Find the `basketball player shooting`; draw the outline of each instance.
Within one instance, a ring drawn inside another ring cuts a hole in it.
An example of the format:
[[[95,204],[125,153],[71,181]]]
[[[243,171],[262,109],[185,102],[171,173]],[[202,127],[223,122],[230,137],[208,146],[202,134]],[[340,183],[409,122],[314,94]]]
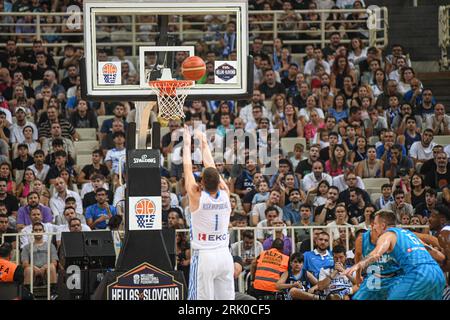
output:
[[[228,248],[229,242],[228,226],[230,221],[231,207],[229,197],[230,192],[225,182],[217,171],[205,134],[198,130],[194,132],[195,137],[200,140],[203,162],[205,168],[202,174],[201,185],[198,185],[192,172],[191,145],[191,135],[188,128],[185,124],[183,136],[183,168],[191,215],[191,244],[192,252],[188,296],[188,300],[235,300],[233,275],[234,269],[232,257]]]

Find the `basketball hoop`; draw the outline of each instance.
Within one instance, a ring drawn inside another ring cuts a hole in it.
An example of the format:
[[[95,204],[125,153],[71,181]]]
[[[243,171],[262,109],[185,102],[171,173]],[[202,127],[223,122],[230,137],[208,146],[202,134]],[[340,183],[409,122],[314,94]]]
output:
[[[166,69],[163,69],[163,75],[161,79],[148,82],[149,86],[156,95],[158,103],[160,117],[166,120],[178,120],[185,117],[183,110],[184,102],[188,94],[191,87],[194,86],[195,81],[189,80],[184,80],[164,79]]]

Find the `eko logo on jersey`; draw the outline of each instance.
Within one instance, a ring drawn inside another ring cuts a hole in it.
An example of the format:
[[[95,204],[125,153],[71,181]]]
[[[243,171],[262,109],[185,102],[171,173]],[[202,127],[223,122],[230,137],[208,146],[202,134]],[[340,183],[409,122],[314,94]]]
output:
[[[99,74],[99,84],[106,85],[110,85],[121,84],[121,66],[120,61],[116,62],[117,61],[114,61],[110,62],[99,62],[98,70]]]
[[[161,197],[130,197],[129,202],[130,224],[130,230],[160,230],[162,222],[161,211]]]
[[[198,240],[201,241],[223,241],[227,240],[228,234],[214,235],[216,234],[209,234],[199,233],[198,236]]]

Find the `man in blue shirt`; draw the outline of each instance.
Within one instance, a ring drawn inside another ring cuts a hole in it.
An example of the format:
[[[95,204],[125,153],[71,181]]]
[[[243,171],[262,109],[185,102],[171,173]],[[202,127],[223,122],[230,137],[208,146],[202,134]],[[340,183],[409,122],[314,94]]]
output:
[[[316,243],[316,249],[304,253],[304,264],[303,271],[309,271],[317,280],[319,277],[320,271],[323,267],[325,269],[334,267],[334,262],[333,257],[329,250],[328,251],[329,245],[330,237],[328,233],[323,230],[318,236]],[[315,282],[310,284],[315,285]]]
[[[91,229],[106,229],[108,225],[110,219],[117,214],[116,207],[109,205],[108,201],[107,192],[104,188],[98,188],[96,191],[96,199],[97,203],[87,207],[85,215],[87,223]]]
[[[384,143],[378,147],[377,147],[376,151],[377,155],[377,159],[380,159],[386,162],[386,160],[390,160],[391,158],[391,150],[395,143],[396,137],[396,136],[393,130],[390,129],[385,132],[384,137]],[[402,150],[402,155],[405,156],[407,155],[406,150],[406,148],[402,145],[401,144]]]

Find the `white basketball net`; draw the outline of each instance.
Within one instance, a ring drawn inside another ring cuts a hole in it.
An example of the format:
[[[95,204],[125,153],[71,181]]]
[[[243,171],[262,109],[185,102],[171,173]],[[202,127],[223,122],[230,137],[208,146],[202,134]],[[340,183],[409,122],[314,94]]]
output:
[[[167,75],[164,71],[168,69],[163,69],[163,74],[160,80],[149,81],[149,86],[156,95],[157,97],[159,112],[158,116],[166,120],[175,120],[184,119],[185,115],[183,110],[184,102],[191,88],[194,84],[194,81],[190,80],[181,80],[167,79]]]

